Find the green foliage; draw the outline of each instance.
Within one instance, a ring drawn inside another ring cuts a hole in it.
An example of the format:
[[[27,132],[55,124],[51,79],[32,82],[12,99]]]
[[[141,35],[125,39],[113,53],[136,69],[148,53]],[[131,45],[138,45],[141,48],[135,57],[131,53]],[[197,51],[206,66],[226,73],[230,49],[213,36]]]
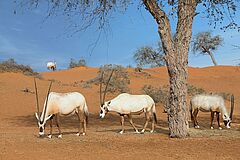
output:
[[[194,38],[193,48],[192,46],[193,53],[201,52],[199,53],[204,54],[208,54],[209,51],[213,51],[217,49],[221,44],[222,46],[223,40],[223,39],[220,35],[214,36],[212,36],[211,32],[199,32]]]
[[[75,60],[71,58],[69,65],[69,68],[73,68],[77,67],[86,66],[87,64],[86,65],[86,60],[82,58],[78,61]]]
[[[139,48],[136,52],[135,52],[133,57],[134,57],[135,62],[136,62],[138,67],[146,66],[155,67],[159,67],[165,65],[165,64],[162,48],[158,47],[160,48],[157,50],[156,50],[151,47],[147,46]]]
[[[26,65],[18,64],[16,62],[12,57],[11,59],[9,59],[0,63],[0,72],[13,72],[18,73],[18,72],[22,73],[26,75],[37,75],[38,73],[33,71],[33,70],[30,66]]]

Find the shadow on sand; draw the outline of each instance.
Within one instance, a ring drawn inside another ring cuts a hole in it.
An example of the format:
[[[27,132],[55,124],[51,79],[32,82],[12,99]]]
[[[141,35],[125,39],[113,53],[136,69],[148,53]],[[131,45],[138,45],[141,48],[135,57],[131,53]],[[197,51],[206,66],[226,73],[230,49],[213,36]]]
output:
[[[93,130],[97,132],[114,132],[118,133],[119,132],[121,128],[120,121],[120,116],[116,114],[113,114],[109,113],[104,119],[100,119],[98,114],[91,114],[90,112],[88,120],[87,129]],[[76,115],[72,115],[74,116],[60,117],[61,128],[65,135],[66,134],[75,134],[79,126],[79,124],[78,119]],[[13,126],[22,127],[37,127],[37,121],[34,115],[28,115],[24,116],[19,116],[12,118],[7,119],[9,123]],[[155,133],[159,133],[167,135],[169,134],[168,127],[167,121],[161,120],[163,119],[158,119],[158,123],[155,126]],[[142,114],[137,116],[133,116],[133,121],[136,127],[141,131],[145,122],[145,118]],[[132,127],[129,122],[127,117],[125,117],[125,132],[134,133],[134,131]],[[150,121],[147,128],[147,132],[149,132],[151,126],[151,122]],[[74,132],[66,132],[63,130],[69,130],[76,131]],[[55,120],[53,125],[53,127],[57,127],[55,125]],[[48,122],[46,125],[49,126]]]

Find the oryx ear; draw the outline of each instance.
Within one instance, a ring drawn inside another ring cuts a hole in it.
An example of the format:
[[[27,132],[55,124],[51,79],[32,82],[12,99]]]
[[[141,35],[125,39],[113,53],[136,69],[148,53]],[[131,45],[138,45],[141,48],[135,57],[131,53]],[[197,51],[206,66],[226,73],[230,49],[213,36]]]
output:
[[[53,115],[49,115],[45,120],[45,121],[49,120],[52,116]]]
[[[39,121],[39,117],[37,113],[35,113],[35,116],[38,121]]]

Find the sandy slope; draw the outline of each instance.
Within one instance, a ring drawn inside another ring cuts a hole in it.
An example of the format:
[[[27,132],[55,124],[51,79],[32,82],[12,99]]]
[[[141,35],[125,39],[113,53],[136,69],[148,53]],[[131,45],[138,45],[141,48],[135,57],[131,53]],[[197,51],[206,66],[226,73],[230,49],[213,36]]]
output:
[[[240,145],[240,132],[239,128],[240,118],[240,68],[228,66],[218,66],[220,67],[196,68],[189,68],[189,83],[195,86],[203,88],[210,92],[218,92],[233,93],[236,98],[236,108],[234,118],[233,129],[229,130],[209,130],[209,114],[200,113],[199,120],[202,127],[200,130],[190,129],[192,137],[182,140],[168,139],[167,118],[163,112],[162,105],[157,105],[157,114],[159,122],[157,126],[156,133],[152,134],[147,133],[143,135],[133,134],[133,130],[126,121],[127,134],[121,135],[117,134],[120,127],[119,118],[116,114],[110,114],[103,120],[98,119],[99,103],[98,86],[93,86],[90,88],[82,88],[78,82],[85,81],[96,77],[98,69],[82,67],[68,70],[41,73],[42,80],[37,80],[39,90],[40,104],[43,104],[49,83],[46,79],[55,79],[52,89],[53,91],[60,92],[79,91],[85,95],[89,107],[90,115],[87,136],[83,137],[76,137],[74,134],[78,125],[75,116],[69,119],[62,118],[63,124],[62,129],[64,133],[64,138],[60,139],[54,138],[50,140],[46,138],[43,139],[37,138],[38,131],[35,118],[32,114],[36,111],[35,106],[35,95],[31,93],[25,93],[20,90],[27,88],[33,91],[33,77],[28,77],[21,74],[13,73],[0,73],[0,159],[41,159],[45,158],[50,159],[124,159],[128,158],[135,159],[152,159],[156,158],[177,159],[238,159],[240,155],[239,149]],[[167,70],[163,67],[159,68],[149,69],[145,70],[146,74],[135,73],[133,69],[128,69],[131,79],[130,89],[132,93],[141,93],[141,88],[146,84],[161,86],[168,84]],[[140,129],[144,121],[142,116],[135,116],[134,121]],[[108,99],[114,95],[108,95]],[[56,134],[57,130],[55,127],[54,131]]]

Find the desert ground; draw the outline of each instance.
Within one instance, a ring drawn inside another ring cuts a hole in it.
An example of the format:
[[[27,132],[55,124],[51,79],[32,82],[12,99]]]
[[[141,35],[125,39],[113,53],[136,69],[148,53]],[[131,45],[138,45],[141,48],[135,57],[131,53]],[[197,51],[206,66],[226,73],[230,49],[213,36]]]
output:
[[[209,126],[210,122],[210,114],[199,112],[198,118],[201,129],[194,129],[190,121],[190,137],[183,139],[169,139],[168,134],[167,114],[163,112],[163,107],[160,103],[156,106],[158,122],[156,126],[156,132],[151,134],[148,129],[145,134],[135,134],[133,129],[128,122],[126,117],[126,132],[122,135],[119,134],[120,126],[120,119],[118,115],[114,113],[110,113],[103,119],[98,119],[99,111],[99,99],[98,86],[94,85],[89,88],[82,88],[77,82],[86,81],[97,76],[98,68],[81,67],[67,70],[40,73],[40,79],[37,79],[41,110],[44,101],[50,80],[55,80],[51,90],[57,92],[64,92],[77,91],[82,93],[86,98],[90,114],[88,123],[86,136],[76,136],[78,124],[77,117],[73,117],[61,118],[63,135],[62,139],[57,139],[57,129],[54,124],[54,135],[52,139],[38,137],[38,131],[37,122],[34,115],[36,111],[36,105],[35,94],[28,92],[23,92],[27,87],[30,91],[34,91],[33,76],[26,76],[20,73],[0,73],[0,159],[5,160],[18,159],[16,160],[39,159],[69,159],[115,159],[199,159],[240,159],[240,68],[233,66],[217,66],[219,67],[195,68],[189,68],[189,84],[196,86],[210,92],[221,92],[235,94],[235,107],[233,121],[231,130],[223,126],[223,130],[218,130],[215,122],[215,129],[211,130]],[[150,84],[157,87],[167,85],[168,81],[167,71],[165,67],[144,70],[149,76],[137,73],[132,69],[128,69],[131,82],[129,86],[131,93],[138,94],[142,93],[141,88],[146,84]],[[134,116],[133,119],[139,129],[144,124],[144,115],[139,116]],[[111,99],[114,95],[108,94],[106,99]],[[229,102],[226,100],[226,105],[229,111]],[[45,131],[49,133],[49,126]]]

